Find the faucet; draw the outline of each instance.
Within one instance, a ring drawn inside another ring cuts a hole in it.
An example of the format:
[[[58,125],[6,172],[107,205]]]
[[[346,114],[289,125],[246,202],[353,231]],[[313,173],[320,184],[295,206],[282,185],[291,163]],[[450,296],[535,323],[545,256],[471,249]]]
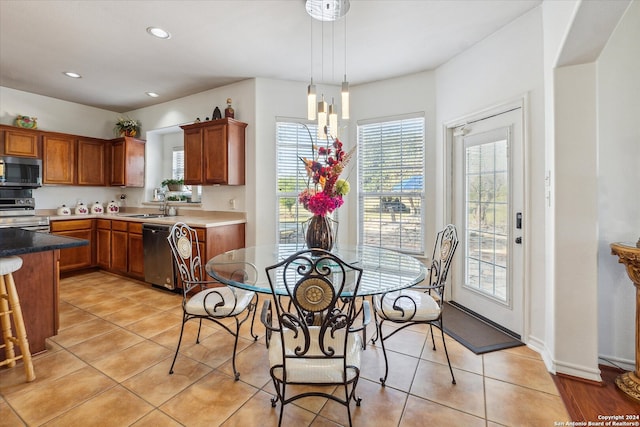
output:
[[[166,216],[167,214],[168,203],[166,199],[167,198],[165,198],[161,200],[161,201],[159,209],[162,213],[163,216]]]

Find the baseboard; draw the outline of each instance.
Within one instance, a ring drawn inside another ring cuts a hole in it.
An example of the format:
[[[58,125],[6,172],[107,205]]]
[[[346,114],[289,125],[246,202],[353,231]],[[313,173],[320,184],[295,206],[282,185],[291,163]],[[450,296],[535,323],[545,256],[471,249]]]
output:
[[[592,381],[596,383],[601,383],[602,381],[599,368],[595,369],[579,365],[563,362],[557,361],[556,359],[555,363],[556,371],[556,375],[567,375],[572,377],[579,378]]]
[[[556,376],[562,378],[568,379],[574,381],[596,386],[603,387],[607,384],[602,381],[603,380],[597,381],[586,379],[581,377],[577,377],[570,375],[561,373],[557,373]]]

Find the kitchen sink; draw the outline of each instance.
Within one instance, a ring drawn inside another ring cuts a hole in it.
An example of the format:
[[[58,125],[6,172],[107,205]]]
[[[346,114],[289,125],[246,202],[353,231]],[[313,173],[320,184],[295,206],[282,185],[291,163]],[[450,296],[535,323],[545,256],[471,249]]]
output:
[[[131,218],[161,218],[168,217],[168,215],[160,214],[152,214],[147,213],[143,214],[122,214],[118,215],[121,216]]]

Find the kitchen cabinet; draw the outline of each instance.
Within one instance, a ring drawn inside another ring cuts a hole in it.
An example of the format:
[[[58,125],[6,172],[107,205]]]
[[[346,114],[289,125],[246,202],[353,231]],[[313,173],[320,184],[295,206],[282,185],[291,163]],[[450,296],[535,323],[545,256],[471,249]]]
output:
[[[111,164],[110,186],[144,187],[145,147],[145,141],[136,138],[128,137],[124,137],[111,140],[111,145],[110,166]]]
[[[245,185],[245,131],[247,124],[230,118],[214,120],[182,126],[184,133],[185,167],[185,184],[192,185]]]
[[[128,221],[115,221],[111,221],[111,264],[110,269],[126,274],[128,271]]]
[[[94,138],[79,137],[77,140],[77,185],[96,186],[105,186],[107,178],[106,170],[107,164],[107,143],[105,140]]]
[[[96,219],[96,265],[101,268],[107,270],[111,268],[111,221],[103,219]]]
[[[62,184],[73,185],[75,182],[76,154],[76,141],[73,135],[57,134],[48,132],[43,134],[42,140],[43,152],[43,184]]]
[[[77,219],[71,220],[51,221],[50,226],[52,234],[89,240],[89,245],[70,248],[60,250],[60,259],[59,263],[61,272],[65,272],[94,266],[94,259],[93,255],[94,251],[94,224],[93,219]]]
[[[144,255],[142,229],[142,223],[130,222],[128,225],[128,273],[132,276],[142,280],[144,280]]]
[[[2,151],[4,155],[9,156],[26,157],[39,158],[39,133],[38,131],[23,129],[11,126],[4,125],[0,125],[0,132],[2,132]]]

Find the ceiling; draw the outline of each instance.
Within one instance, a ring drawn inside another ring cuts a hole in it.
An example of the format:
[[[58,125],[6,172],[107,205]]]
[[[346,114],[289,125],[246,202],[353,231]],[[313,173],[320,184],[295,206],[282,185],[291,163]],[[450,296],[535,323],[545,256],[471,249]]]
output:
[[[312,76],[315,83],[340,84],[346,69],[347,79],[353,85],[434,69],[541,3],[541,0],[352,0],[346,23],[346,53],[344,20],[323,24],[310,18],[306,13],[304,0],[127,1],[115,0],[71,1],[67,0],[45,1],[0,0],[0,86],[11,88],[122,113],[255,77],[308,82]],[[173,35],[168,41],[152,38],[145,30],[150,26],[162,27]],[[82,75],[82,79],[71,79],[63,75],[63,71],[74,71]],[[161,95],[152,99],[144,93],[150,91]]]

